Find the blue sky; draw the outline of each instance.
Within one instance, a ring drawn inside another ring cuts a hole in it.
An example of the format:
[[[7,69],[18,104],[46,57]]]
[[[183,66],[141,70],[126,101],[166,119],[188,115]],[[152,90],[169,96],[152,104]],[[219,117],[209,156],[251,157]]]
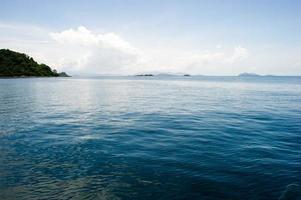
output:
[[[83,72],[101,74],[111,73],[115,74],[126,74],[144,72],[179,72],[197,74],[220,75],[231,75],[247,71],[265,74],[292,75],[301,75],[301,36],[301,1],[283,0],[210,0],[205,1],[195,0],[179,1],[175,0],[147,1],[130,0],[84,1],[68,1],[58,0],[46,1],[30,0],[26,1],[2,0],[0,10],[0,48],[10,48],[30,54],[39,61],[52,65],[56,68],[78,74]],[[63,50],[58,54],[57,49]],[[72,42],[69,38],[73,38]]]

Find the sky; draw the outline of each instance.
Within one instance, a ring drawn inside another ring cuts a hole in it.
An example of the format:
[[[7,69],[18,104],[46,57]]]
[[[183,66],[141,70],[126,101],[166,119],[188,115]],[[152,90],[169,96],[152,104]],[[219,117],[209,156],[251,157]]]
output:
[[[296,0],[152,0],[28,0],[0,0],[0,47],[28,54],[40,63],[44,63],[60,71],[65,71],[73,75],[87,74],[94,75],[110,74],[127,75],[143,73],[184,73],[204,75],[236,75],[244,72],[279,75],[301,75],[301,1]]]

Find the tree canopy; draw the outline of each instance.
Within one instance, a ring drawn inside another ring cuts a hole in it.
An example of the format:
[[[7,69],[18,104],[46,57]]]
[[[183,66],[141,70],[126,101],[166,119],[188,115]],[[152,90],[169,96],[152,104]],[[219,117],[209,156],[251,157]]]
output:
[[[50,67],[45,64],[39,64],[31,57],[23,53],[12,51],[8,49],[0,49],[0,77],[10,77],[29,76],[50,77],[56,77],[61,75],[59,74],[66,75],[65,73],[57,73],[57,71],[56,70],[52,70]]]

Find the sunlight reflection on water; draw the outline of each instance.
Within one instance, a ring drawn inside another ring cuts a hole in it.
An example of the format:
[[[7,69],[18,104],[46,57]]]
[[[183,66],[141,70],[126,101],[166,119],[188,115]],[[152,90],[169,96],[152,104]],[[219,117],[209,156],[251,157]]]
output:
[[[300,146],[301,132],[301,80],[297,78],[242,80],[234,77],[226,78],[160,78],[115,77],[94,79],[60,78],[38,79],[0,79],[0,195],[1,199],[149,199],[279,199],[288,185],[300,183],[301,150]]]

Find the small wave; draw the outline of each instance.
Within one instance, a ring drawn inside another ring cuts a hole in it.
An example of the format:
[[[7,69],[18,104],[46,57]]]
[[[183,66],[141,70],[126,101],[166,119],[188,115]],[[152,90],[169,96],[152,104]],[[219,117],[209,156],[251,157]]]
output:
[[[287,185],[286,189],[279,198],[279,200],[301,200],[301,186],[299,184],[293,183],[288,185]]]
[[[76,139],[81,140],[90,140],[97,139],[100,137],[93,135],[87,135],[83,136],[80,136]]]

